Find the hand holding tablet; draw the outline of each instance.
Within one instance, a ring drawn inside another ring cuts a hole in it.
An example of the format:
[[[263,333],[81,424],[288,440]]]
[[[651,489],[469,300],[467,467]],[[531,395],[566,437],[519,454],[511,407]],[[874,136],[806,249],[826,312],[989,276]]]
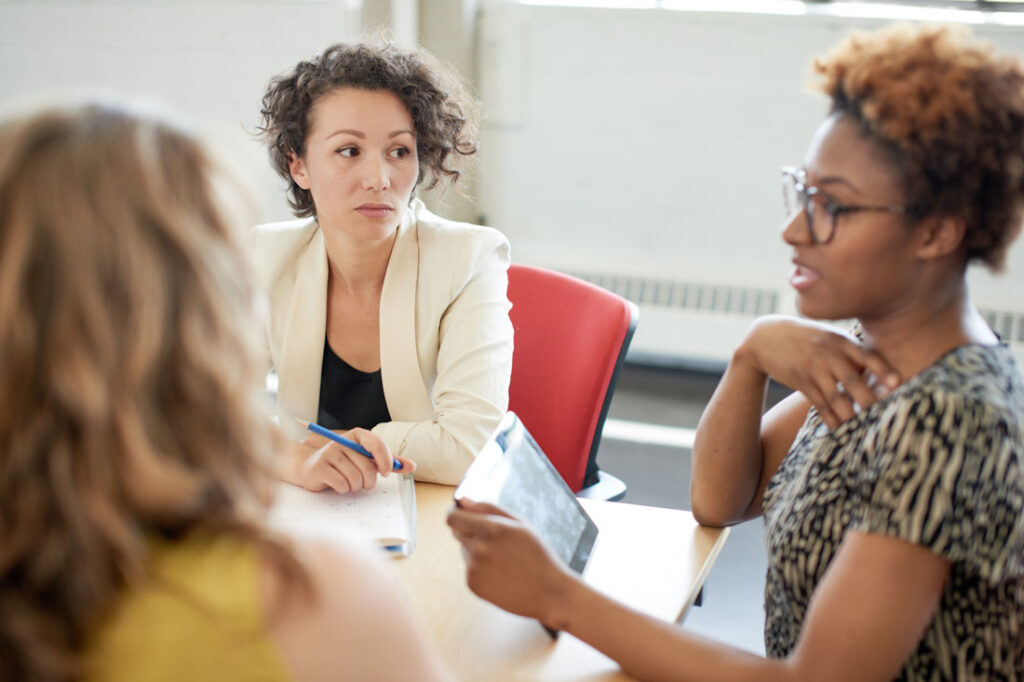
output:
[[[508,413],[479,454],[455,492],[455,501],[465,498],[478,502],[487,502],[521,520],[532,528],[550,551],[575,572],[582,573],[597,537],[597,528],[566,484],[514,413]],[[460,525],[457,514],[453,514],[448,521],[464,545],[473,531]],[[510,549],[523,538],[508,540]],[[523,609],[509,609],[524,613]]]

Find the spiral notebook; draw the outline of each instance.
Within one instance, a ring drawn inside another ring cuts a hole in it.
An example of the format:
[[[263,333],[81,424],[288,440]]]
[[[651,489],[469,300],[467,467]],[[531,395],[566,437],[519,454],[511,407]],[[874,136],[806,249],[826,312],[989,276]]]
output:
[[[292,530],[336,528],[366,536],[394,554],[407,557],[415,549],[416,523],[415,486],[412,475],[392,474],[386,477],[378,476],[377,485],[372,489],[342,495],[330,489],[318,492],[311,492],[288,483],[279,483],[275,491],[275,500],[270,512],[269,519],[271,525],[285,531]]]

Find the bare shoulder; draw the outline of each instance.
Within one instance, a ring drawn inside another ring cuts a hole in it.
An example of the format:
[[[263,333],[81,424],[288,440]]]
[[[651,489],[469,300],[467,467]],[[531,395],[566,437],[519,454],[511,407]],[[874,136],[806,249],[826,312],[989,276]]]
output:
[[[329,535],[308,535],[294,538],[293,545],[297,557],[309,576],[312,590],[303,590],[300,585],[289,583],[276,562],[268,556],[261,561],[261,590],[267,616],[268,630],[293,675],[301,682],[316,682],[336,679],[342,674],[350,679],[371,680],[413,679],[434,680],[450,679],[439,656],[427,640],[417,615],[412,608],[405,588],[380,550],[356,539],[333,534]]]

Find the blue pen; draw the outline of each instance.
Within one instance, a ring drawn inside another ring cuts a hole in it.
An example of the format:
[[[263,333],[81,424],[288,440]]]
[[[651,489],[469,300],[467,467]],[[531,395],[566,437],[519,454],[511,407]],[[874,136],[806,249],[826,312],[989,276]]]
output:
[[[354,441],[344,437],[320,425],[313,422],[304,422],[307,429],[319,435],[341,444],[373,460],[373,455],[361,445]],[[404,465],[397,459],[393,459],[393,471],[401,471]]]

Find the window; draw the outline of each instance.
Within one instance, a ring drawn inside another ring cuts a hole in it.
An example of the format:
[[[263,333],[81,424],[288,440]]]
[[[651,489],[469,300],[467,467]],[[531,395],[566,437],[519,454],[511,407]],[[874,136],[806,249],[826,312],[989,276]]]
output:
[[[960,10],[981,11],[993,13],[1024,12],[1024,0],[867,0],[808,0],[801,2],[794,0],[519,0],[522,4],[635,9],[673,9],[688,10],[769,12],[773,13],[800,14],[806,13],[809,8],[826,9],[830,6],[840,10],[836,13],[903,18],[914,18],[919,11],[920,18],[953,19],[957,16],[943,13],[934,14],[935,10],[948,12]],[[971,20],[965,16],[963,20]]]
[[[1024,2],[1017,0],[900,0],[896,1],[878,0],[872,0],[873,4],[916,6],[934,8],[947,8],[998,11],[1024,11]],[[810,0],[809,4],[842,4],[853,0]]]

